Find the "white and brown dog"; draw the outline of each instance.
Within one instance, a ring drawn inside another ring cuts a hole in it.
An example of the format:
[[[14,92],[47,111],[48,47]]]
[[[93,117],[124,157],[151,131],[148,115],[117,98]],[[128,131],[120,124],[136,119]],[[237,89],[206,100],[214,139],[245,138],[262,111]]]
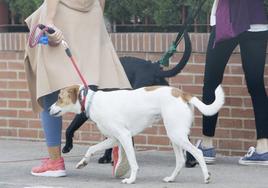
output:
[[[98,128],[107,138],[107,139],[100,143],[90,147],[82,160],[77,164],[76,168],[81,168],[87,165],[92,154],[98,151],[104,150],[118,145],[125,150],[131,170],[130,177],[122,180],[123,183],[131,184],[135,182],[138,169],[138,165],[136,159],[132,141],[132,137],[143,131],[146,128],[150,126],[157,120],[162,118],[166,129],[167,135],[171,140],[175,154],[176,160],[176,166],[172,174],[164,179],[165,183],[174,181],[176,176],[184,165],[185,159],[184,160],[183,150],[190,152],[196,158],[200,165],[203,173],[205,183],[209,183],[210,176],[201,151],[190,143],[188,137],[193,120],[193,107],[196,107],[203,115],[210,116],[216,114],[224,104],[224,93],[220,85],[215,92],[216,99],[211,105],[206,105],[197,98],[178,89],[166,86],[158,86],[146,87],[134,90],[120,90],[107,92],[99,91],[95,92],[88,90],[84,100],[83,97],[84,86],[72,86],[61,90],[57,101],[50,107],[50,114],[54,116],[60,116],[67,112],[73,112],[79,114],[84,109],[89,118],[95,122]],[[83,105],[81,101],[85,101],[85,108]]]

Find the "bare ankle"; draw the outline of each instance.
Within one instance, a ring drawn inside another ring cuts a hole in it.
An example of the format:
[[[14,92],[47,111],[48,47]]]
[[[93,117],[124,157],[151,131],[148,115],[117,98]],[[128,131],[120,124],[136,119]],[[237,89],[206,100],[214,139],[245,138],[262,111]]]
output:
[[[261,154],[264,153],[268,152],[268,139],[264,138],[260,139],[257,140],[256,152]]]
[[[212,148],[213,146],[213,142],[212,138],[214,137],[210,137],[203,135],[202,142],[202,146],[206,148]]]
[[[60,146],[55,146],[57,147],[48,147],[49,158],[52,160],[57,160],[61,158],[61,155]]]

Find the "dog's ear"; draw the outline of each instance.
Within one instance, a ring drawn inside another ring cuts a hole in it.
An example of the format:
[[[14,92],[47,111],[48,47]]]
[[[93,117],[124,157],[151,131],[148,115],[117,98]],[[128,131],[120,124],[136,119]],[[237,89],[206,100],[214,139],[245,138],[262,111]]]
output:
[[[77,85],[73,86],[72,86],[69,91],[70,96],[72,103],[74,103],[75,104],[78,99],[79,90],[79,86]]]

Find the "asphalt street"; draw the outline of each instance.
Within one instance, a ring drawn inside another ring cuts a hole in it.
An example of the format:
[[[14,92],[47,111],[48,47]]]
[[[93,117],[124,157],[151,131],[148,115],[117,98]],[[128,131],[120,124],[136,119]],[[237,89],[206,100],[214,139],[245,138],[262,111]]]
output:
[[[173,183],[166,183],[162,181],[163,178],[170,175],[173,170],[175,163],[175,158],[172,152],[148,151],[137,151],[136,153],[139,166],[139,171],[137,177],[136,183],[131,185],[122,184],[121,179],[117,179],[112,176],[112,168],[111,164],[98,164],[97,161],[102,153],[98,153],[93,157],[88,166],[80,170],[74,168],[76,164],[87,150],[87,146],[83,145],[75,145],[73,150],[70,154],[64,155],[67,172],[67,177],[57,178],[35,177],[30,174],[30,169],[34,166],[39,164],[41,158],[47,155],[45,144],[41,142],[19,141],[5,140],[0,140],[0,188],[119,188],[123,187],[134,188],[219,188],[268,188],[268,166],[242,166],[237,163],[239,157],[231,157],[217,156],[217,163],[213,165],[209,165],[208,168],[212,175],[212,182],[209,184],[204,184],[201,170],[199,166],[192,168],[183,168],[181,172]]]

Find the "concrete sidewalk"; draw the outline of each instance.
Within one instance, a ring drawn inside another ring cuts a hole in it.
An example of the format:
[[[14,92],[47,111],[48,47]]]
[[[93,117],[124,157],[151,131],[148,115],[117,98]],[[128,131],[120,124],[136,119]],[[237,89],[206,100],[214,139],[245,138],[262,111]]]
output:
[[[39,164],[39,159],[47,155],[45,144],[41,142],[13,141],[6,140],[0,140],[0,188],[59,188],[118,188],[122,187],[149,188],[171,188],[175,187],[186,188],[268,188],[268,167],[258,167],[254,166],[246,167],[237,164],[238,157],[217,157],[217,164],[207,166],[212,175],[212,182],[209,184],[203,184],[203,177],[199,166],[189,169],[184,167],[174,183],[165,183],[161,180],[166,176],[170,175],[173,170],[175,163],[175,159],[172,152],[144,151],[137,152],[137,158],[140,169],[137,177],[136,184],[130,185],[121,184],[121,180],[112,177],[112,166],[109,164],[98,164],[97,161],[101,154],[96,154],[87,167],[81,170],[74,169],[76,164],[80,159],[82,155],[86,152],[88,146],[75,145],[73,150],[70,154],[64,155],[65,159],[68,176],[60,178],[54,178],[34,177],[29,173],[32,166]]]

